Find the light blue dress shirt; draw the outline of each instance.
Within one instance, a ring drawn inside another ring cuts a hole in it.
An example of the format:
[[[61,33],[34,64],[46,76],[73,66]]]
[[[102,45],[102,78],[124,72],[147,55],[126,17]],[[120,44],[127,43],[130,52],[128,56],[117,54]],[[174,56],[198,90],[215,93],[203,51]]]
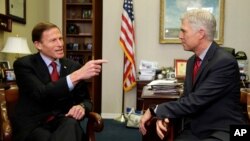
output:
[[[50,65],[52,61],[47,57],[41,53],[40,54],[42,58],[46,64],[49,70],[50,74],[52,73],[53,67]],[[68,74],[66,77],[68,87],[70,91],[72,91],[74,87],[74,86]],[[60,61],[59,63],[59,59],[58,59],[54,61],[57,65],[57,71],[60,72],[61,66]],[[60,73],[59,74],[60,76]]]

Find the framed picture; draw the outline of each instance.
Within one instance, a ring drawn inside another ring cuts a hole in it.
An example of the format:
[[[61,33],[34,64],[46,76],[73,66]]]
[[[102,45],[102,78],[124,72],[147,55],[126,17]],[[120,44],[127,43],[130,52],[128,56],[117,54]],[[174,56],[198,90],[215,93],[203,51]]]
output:
[[[5,82],[12,82],[16,81],[16,79],[15,74],[13,69],[7,69],[5,70],[4,71],[4,76]]]
[[[26,24],[26,0],[6,0],[6,14],[12,18],[13,20],[14,21],[19,22],[25,24]]]
[[[4,75],[3,69],[0,69],[0,83],[4,82],[3,81]]]
[[[178,37],[179,33],[179,29],[181,25],[181,21],[180,19],[183,13],[184,13],[189,10],[193,9],[197,9],[199,8],[209,10],[215,16],[217,23],[215,39],[214,40],[219,44],[223,44],[224,40],[224,10],[225,0],[173,0],[161,0],[160,5],[160,43],[180,43],[180,41]]]
[[[10,67],[9,61],[0,61],[0,67],[1,71],[3,69],[9,69]]]
[[[174,63],[175,69],[175,75],[177,79],[184,79],[186,74],[186,68],[187,60],[181,59],[175,59]]]
[[[1,14],[0,15],[0,29],[4,31],[11,32],[12,30],[12,20],[9,16]]]

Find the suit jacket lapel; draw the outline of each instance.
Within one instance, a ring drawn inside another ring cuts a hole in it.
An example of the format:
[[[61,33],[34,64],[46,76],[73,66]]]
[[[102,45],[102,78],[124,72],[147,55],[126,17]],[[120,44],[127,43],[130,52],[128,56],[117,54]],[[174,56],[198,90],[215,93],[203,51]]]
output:
[[[202,61],[202,63],[199,70],[198,71],[197,75],[194,81],[193,86],[196,86],[194,85],[198,82],[197,81],[208,64],[208,63],[212,58],[216,49],[218,46],[214,41],[211,45],[204,58]],[[193,64],[192,66],[194,65],[194,61],[193,60]]]
[[[35,58],[35,62],[33,63],[37,64],[36,69],[40,75],[38,75],[42,77],[39,79],[46,83],[50,81],[51,81],[50,74],[48,68],[45,63],[41,57],[39,53],[38,53]],[[64,59],[61,59],[59,60],[61,65],[60,72],[60,77],[64,77],[68,74],[69,74],[70,65],[67,63],[66,62]]]
[[[35,55],[34,64],[36,64],[35,68],[39,75],[38,75],[43,82],[46,83],[49,81],[50,81],[50,76],[48,68],[45,63],[41,57],[39,53],[38,53]]]
[[[188,88],[192,88],[193,86],[193,82],[192,77],[193,73],[193,69],[195,57],[195,55],[194,55],[187,61],[189,61],[187,67],[186,71],[187,70],[186,74],[188,74],[185,79],[186,79],[186,83],[187,81],[186,86]],[[191,89],[188,89],[188,91],[191,91]]]
[[[48,68],[45,63],[41,57],[39,53],[38,52],[35,56],[34,61],[33,63],[38,65],[35,68],[41,78],[39,79],[46,83],[51,80],[50,78],[50,74]],[[60,77],[64,77],[68,75],[70,72],[71,64],[67,63],[64,58],[59,60],[61,65],[60,72]]]
[[[60,61],[61,65],[61,70],[60,68],[61,72],[60,70],[60,76],[63,77],[64,77],[70,73],[69,71],[70,67],[68,63],[65,63],[67,62],[63,59],[58,60]]]

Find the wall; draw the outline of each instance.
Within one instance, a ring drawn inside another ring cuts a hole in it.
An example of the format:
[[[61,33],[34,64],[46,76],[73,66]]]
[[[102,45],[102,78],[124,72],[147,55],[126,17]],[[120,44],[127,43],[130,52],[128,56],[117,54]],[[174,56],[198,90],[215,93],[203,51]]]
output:
[[[122,101],[122,89],[123,57],[123,53],[118,43],[119,39],[122,9],[123,1],[109,0],[104,2],[103,29],[103,58],[110,60],[108,64],[103,65],[103,83],[102,92],[103,96],[102,105],[102,112],[104,117],[114,117],[118,116],[122,109],[121,105]],[[183,51],[181,45],[165,44],[159,44],[159,29],[160,1],[150,0],[145,1],[143,0],[134,0],[135,25],[136,41],[136,58],[137,68],[141,59],[160,62],[159,63],[160,66],[173,66],[173,58],[187,58],[191,54]],[[136,91],[135,89],[125,94],[125,106],[135,107],[136,99]],[[111,12],[110,5],[117,5]],[[109,52],[115,52],[111,56]],[[110,101],[110,97],[112,97],[112,101]]]
[[[102,113],[103,117],[116,117],[121,114],[122,104],[122,84],[123,54],[118,42],[119,38],[121,19],[122,8],[123,0],[105,0],[103,7],[103,58],[108,59],[110,63],[103,65],[102,100]],[[158,62],[160,66],[173,66],[173,58],[182,58],[187,59],[192,53],[183,51],[181,44],[159,44],[159,26],[160,4],[160,0],[134,0],[134,6],[136,33],[136,62],[138,67],[140,60],[144,59]],[[250,56],[250,51],[248,44],[250,29],[248,25],[250,25],[249,9],[250,1],[246,0],[237,1],[233,0],[225,0],[225,11],[224,42],[223,46],[234,47],[237,51],[242,50],[246,52],[249,58]],[[136,96],[136,92],[134,88],[132,91],[125,94],[125,106],[135,106]],[[109,7],[112,6],[112,11]]]
[[[21,24],[17,22],[12,21],[12,32],[0,32],[0,50],[3,48],[4,44],[9,36],[15,36],[17,35],[21,37],[26,37],[28,42],[29,47],[32,52],[36,52],[36,50],[33,46],[33,44],[31,40],[31,33],[32,29],[37,22],[42,21],[48,21],[49,13],[48,8],[48,4],[49,0],[42,0],[44,1],[38,0],[26,0],[26,24]],[[12,54],[0,53],[0,60],[10,60],[10,63],[12,67],[12,64],[15,59],[15,55]],[[5,13],[5,0],[0,0],[0,13],[6,14]]]
[[[49,0],[49,21],[57,25],[61,30],[62,32],[62,26],[63,28],[62,21],[62,16],[63,10],[58,10],[61,9],[62,9],[62,1],[64,0]],[[56,9],[55,7],[56,5]]]
[[[0,0],[0,12],[1,14],[5,14],[5,5],[4,7],[5,3],[5,0]],[[4,32],[0,30],[0,50],[2,48],[4,40],[3,42],[3,36]],[[0,59],[1,61],[1,57],[0,55]]]

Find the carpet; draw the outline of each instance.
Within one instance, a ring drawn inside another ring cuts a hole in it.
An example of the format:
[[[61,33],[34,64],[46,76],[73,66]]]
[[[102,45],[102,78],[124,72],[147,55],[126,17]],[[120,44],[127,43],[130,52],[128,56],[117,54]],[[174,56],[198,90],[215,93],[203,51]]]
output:
[[[139,131],[138,128],[130,128],[126,127],[126,123],[122,123],[113,119],[104,119],[104,128],[102,132],[96,133],[96,140],[99,141],[140,141],[142,140],[142,136]]]

